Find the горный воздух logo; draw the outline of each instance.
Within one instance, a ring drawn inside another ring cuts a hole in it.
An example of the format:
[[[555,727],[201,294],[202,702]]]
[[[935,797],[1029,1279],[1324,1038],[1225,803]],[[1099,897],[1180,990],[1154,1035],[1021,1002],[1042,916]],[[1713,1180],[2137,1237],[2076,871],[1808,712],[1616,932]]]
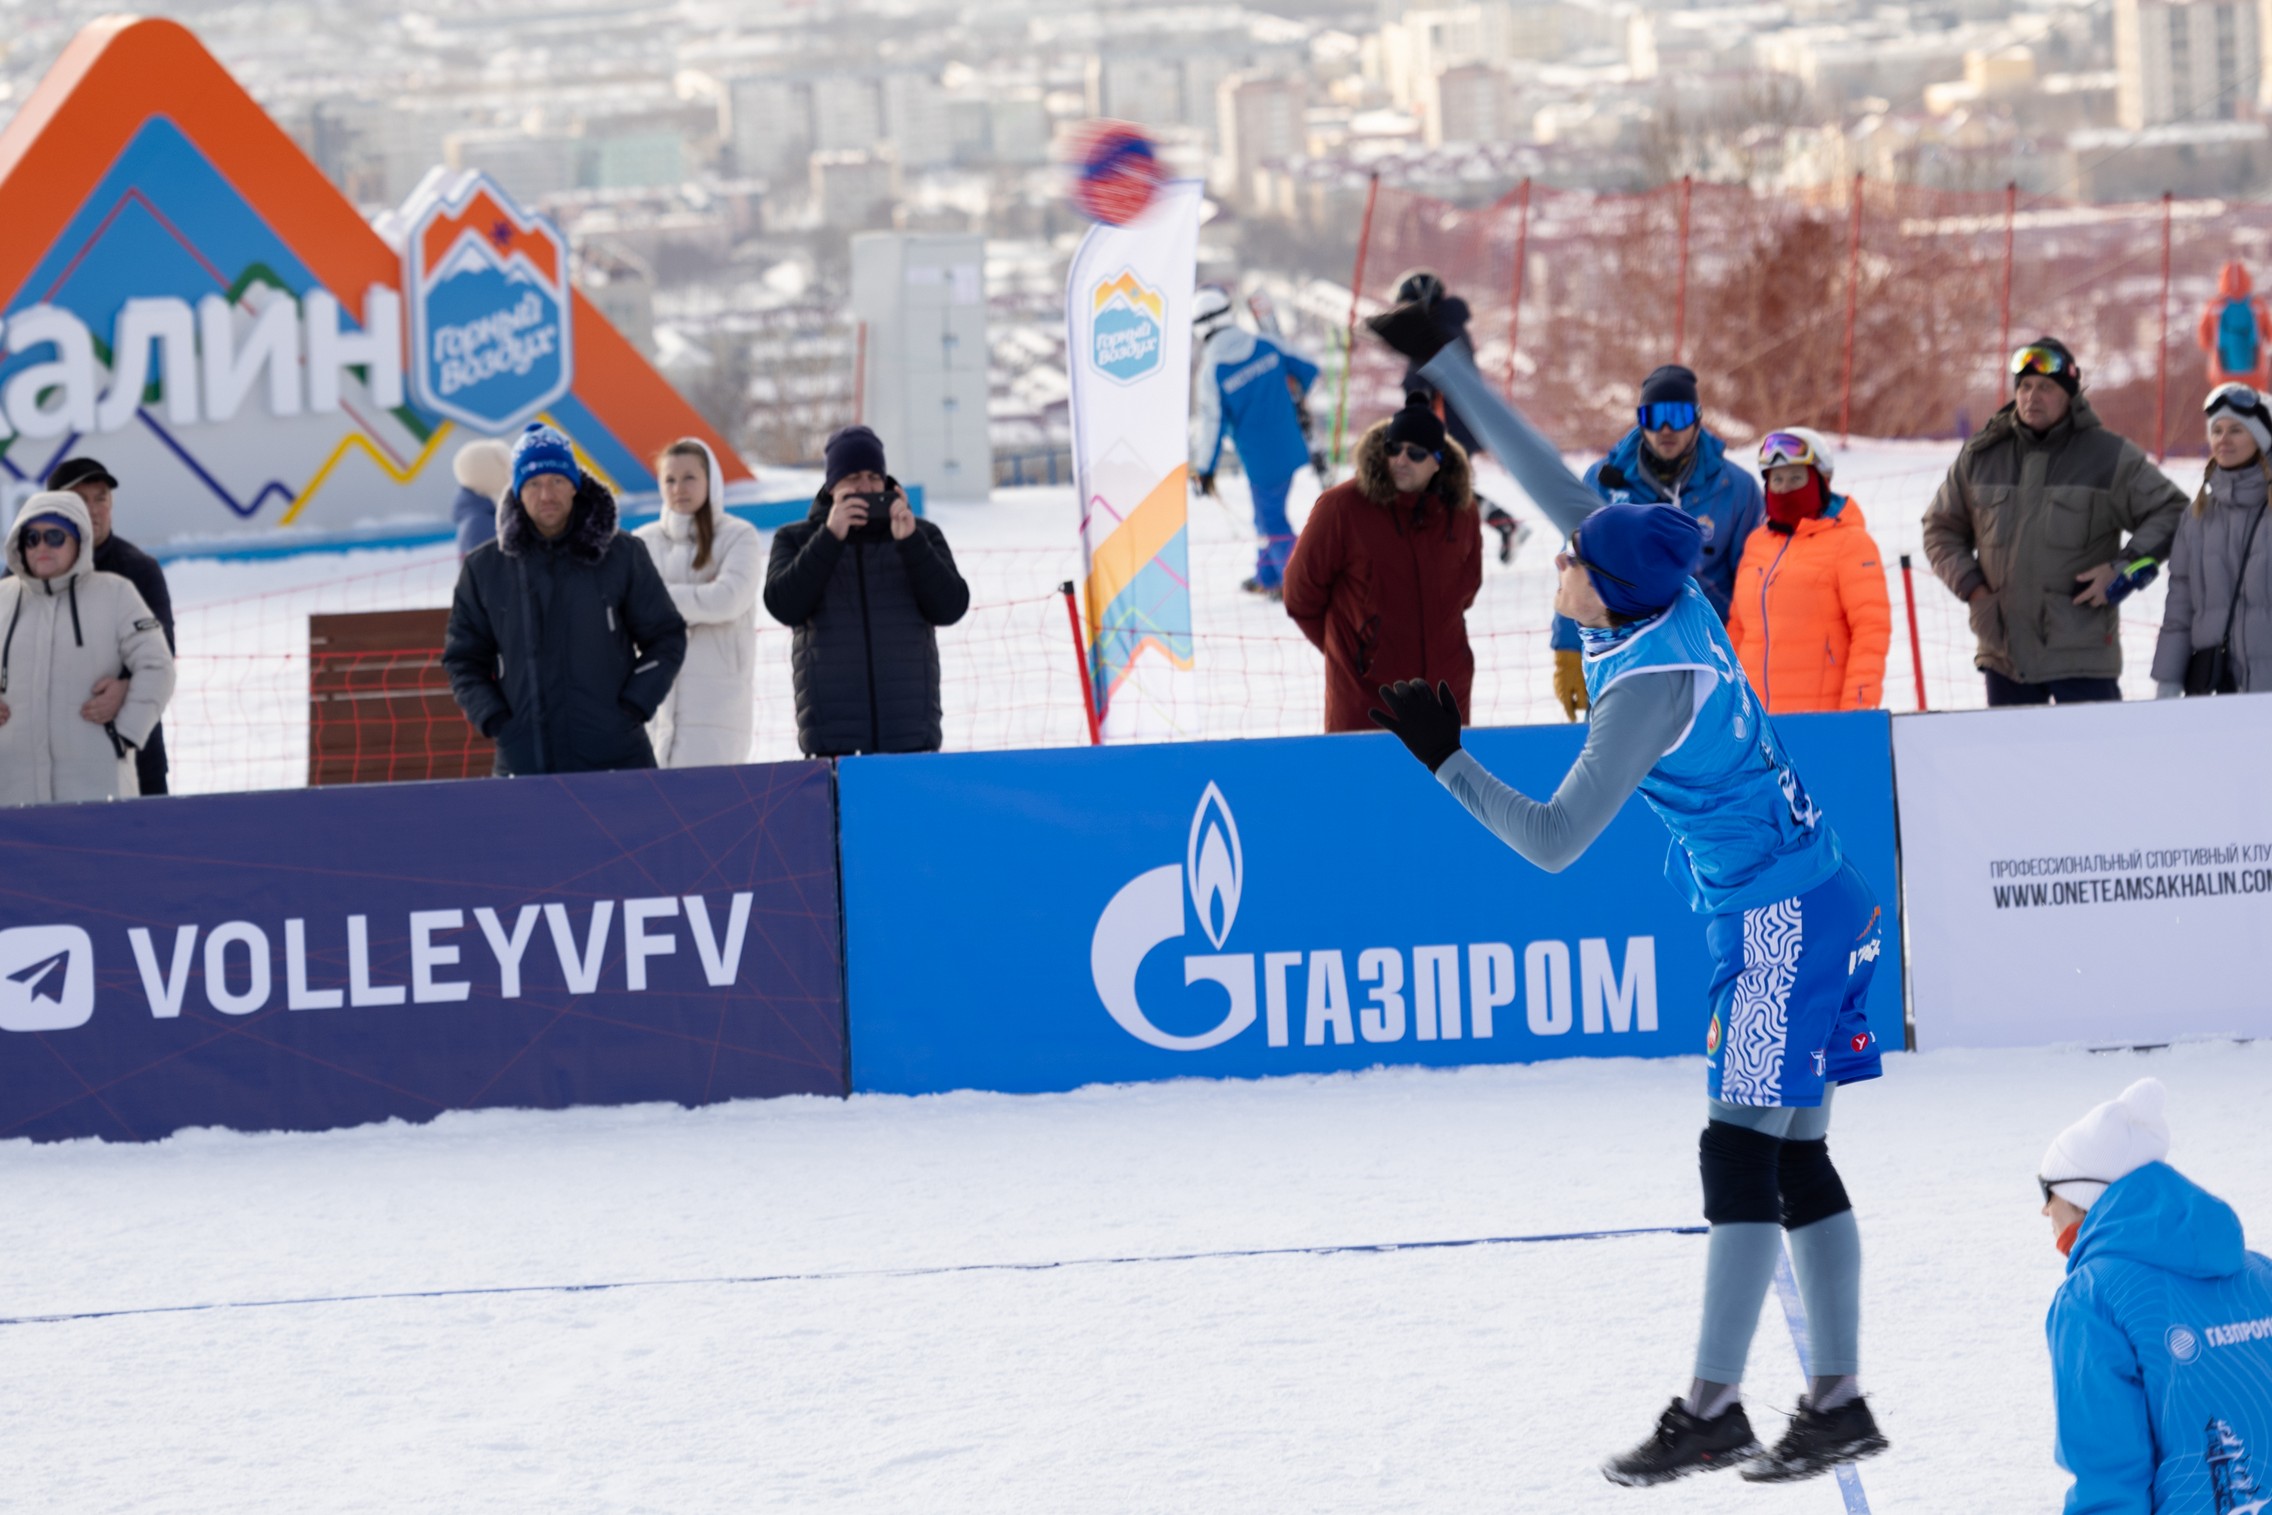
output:
[[[450,174],[437,170],[404,207],[403,289],[411,311],[411,388],[421,406],[480,431],[512,431],[567,394],[573,381],[572,300],[568,243],[547,219],[524,212],[502,189],[477,171]]]
[[[1184,861],[1151,868],[1125,883],[1102,909],[1091,937],[1092,984],[1107,1014],[1129,1036],[1166,1052],[1195,1053],[1224,1045],[1262,1020],[1270,1048],[1294,1046],[1293,1019],[1301,1013],[1301,1046],[1452,1040],[1494,1037],[1497,1009],[1516,1002],[1518,948],[1503,942],[1226,953],[1248,895],[1247,853],[1227,799],[1213,782],[1200,796],[1185,838]],[[1550,939],[1530,941],[1519,952],[1527,998],[1524,1025],[1532,1036],[1658,1031],[1655,938],[1626,938],[1621,972],[1604,937],[1581,938],[1575,945],[1577,993],[1573,994],[1572,943]],[[1183,985],[1219,985],[1225,999],[1206,993],[1169,1020],[1190,1018],[1200,1003],[1222,1006],[1206,1029],[1186,1033],[1165,1029],[1141,1003],[1139,973],[1153,950],[1178,941],[1206,949],[1182,957]],[[1187,899],[1197,930],[1187,925]]]
[[[83,928],[66,925],[16,927],[0,930],[0,1031],[33,1032],[68,1030],[85,1024],[91,1018],[94,1002],[94,971],[91,939]]]
[[[1141,283],[1131,271],[1125,269],[1099,284],[1092,293],[1091,360],[1103,375],[1120,383],[1134,383],[1159,369],[1163,359],[1166,303],[1162,295]]]

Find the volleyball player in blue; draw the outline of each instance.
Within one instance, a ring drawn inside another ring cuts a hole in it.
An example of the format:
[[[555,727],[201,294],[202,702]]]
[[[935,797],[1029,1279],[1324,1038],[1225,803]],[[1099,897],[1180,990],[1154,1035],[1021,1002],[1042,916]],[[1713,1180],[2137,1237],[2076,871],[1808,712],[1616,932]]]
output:
[[[1825,1142],[1834,1088],[1880,1075],[1879,1050],[1863,1012],[1884,936],[1883,911],[1808,793],[1747,681],[1717,614],[1691,578],[1702,544],[1696,521],[1666,505],[1603,505],[1564,464],[1556,449],[1494,391],[1420,304],[1404,304],[1366,323],[1377,336],[1420,366],[1567,538],[1554,607],[1580,624],[1591,713],[1585,749],[1549,801],[1537,802],[1496,779],[1459,746],[1460,714],[1448,688],[1410,681],[1382,689],[1387,710],[1373,712],[1477,819],[1533,864],[1557,872],[1581,855],[1637,789],[1672,834],[1666,873],[1701,917],[1714,966],[1707,1042],[1709,1117],[1699,1145],[1705,1216],[1711,1222],[1700,1342],[1689,1391],[1666,1408],[1650,1438],[1604,1465],[1611,1481],[1642,1486],[1731,1465],[1756,1482],[1804,1479],[1887,1446],[1857,1385],[1860,1250],[1852,1209]],[[1754,1329],[1786,1234],[1810,1328],[1812,1380],[1778,1445],[1763,1452],[1741,1403],[1740,1383]]]

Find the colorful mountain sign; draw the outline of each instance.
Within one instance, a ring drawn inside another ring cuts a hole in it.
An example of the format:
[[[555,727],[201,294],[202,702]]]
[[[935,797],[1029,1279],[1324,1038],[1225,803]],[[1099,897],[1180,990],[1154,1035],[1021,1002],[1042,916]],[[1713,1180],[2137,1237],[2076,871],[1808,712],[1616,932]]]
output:
[[[506,233],[491,271],[461,238],[418,280],[406,278],[406,251],[373,227],[188,31],[171,20],[110,18],[81,30],[0,136],[0,422],[0,492],[28,492],[64,457],[94,454],[120,479],[120,529],[145,545],[294,528],[340,533],[380,523],[445,518],[456,487],[448,461],[461,442],[538,414],[569,434],[590,470],[635,503],[657,491],[652,459],[676,436],[708,441],[726,469],[730,495],[750,491],[749,471],[638,352],[567,281],[566,247],[550,227],[495,197]],[[455,327],[456,389],[425,360],[405,363],[404,337]],[[518,295],[496,312],[482,303],[524,269],[537,296],[533,321]]]
[[[420,187],[402,213],[409,225],[403,239],[403,287],[410,306],[411,389],[422,407],[489,433],[513,430],[567,394],[573,377],[570,254],[566,240],[546,218],[526,214],[503,189],[478,171],[436,172]]]

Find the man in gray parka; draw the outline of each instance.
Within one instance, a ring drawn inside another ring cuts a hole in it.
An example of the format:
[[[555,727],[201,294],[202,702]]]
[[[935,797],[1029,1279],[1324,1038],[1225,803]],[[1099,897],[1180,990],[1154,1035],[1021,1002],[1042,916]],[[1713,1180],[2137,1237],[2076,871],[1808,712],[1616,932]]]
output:
[[[2013,354],[2014,395],[1963,448],[1924,516],[1923,541],[1933,569],[1954,594],[1967,601],[1990,707],[2120,699],[2122,660],[2118,610],[2105,598],[2108,584],[2139,559],[2168,557],[2186,497],[2133,443],[2103,427],[2080,390],[2080,371],[2070,351],[2054,338],[2044,336]]]

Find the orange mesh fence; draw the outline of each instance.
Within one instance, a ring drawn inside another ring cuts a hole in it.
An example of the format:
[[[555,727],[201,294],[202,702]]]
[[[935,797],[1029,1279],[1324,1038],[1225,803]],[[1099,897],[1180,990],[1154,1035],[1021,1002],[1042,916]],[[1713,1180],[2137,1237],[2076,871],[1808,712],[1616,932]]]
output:
[[[1794,423],[1872,437],[1955,437],[1978,425],[2007,398],[2009,349],[2043,332],[2059,336],[2076,352],[2101,420],[2154,452],[2195,448],[2207,377],[2194,329],[2226,260],[2248,263],[2261,285],[2272,273],[2272,205],[2217,201],[2092,206],[2001,192],[1974,193],[1865,182],[1829,198],[1772,195],[1737,186],[1678,183],[1641,194],[1599,194],[1525,185],[1487,208],[1463,209],[1382,183],[1361,257],[1360,313],[1384,307],[1404,272],[1427,266],[1470,306],[1479,366],[1565,448],[1603,448],[1626,429],[1640,378],[1660,363],[1684,361],[1702,376],[1710,423],[1736,441]],[[1347,437],[1401,402],[1403,361],[1360,333],[1350,369]]]

